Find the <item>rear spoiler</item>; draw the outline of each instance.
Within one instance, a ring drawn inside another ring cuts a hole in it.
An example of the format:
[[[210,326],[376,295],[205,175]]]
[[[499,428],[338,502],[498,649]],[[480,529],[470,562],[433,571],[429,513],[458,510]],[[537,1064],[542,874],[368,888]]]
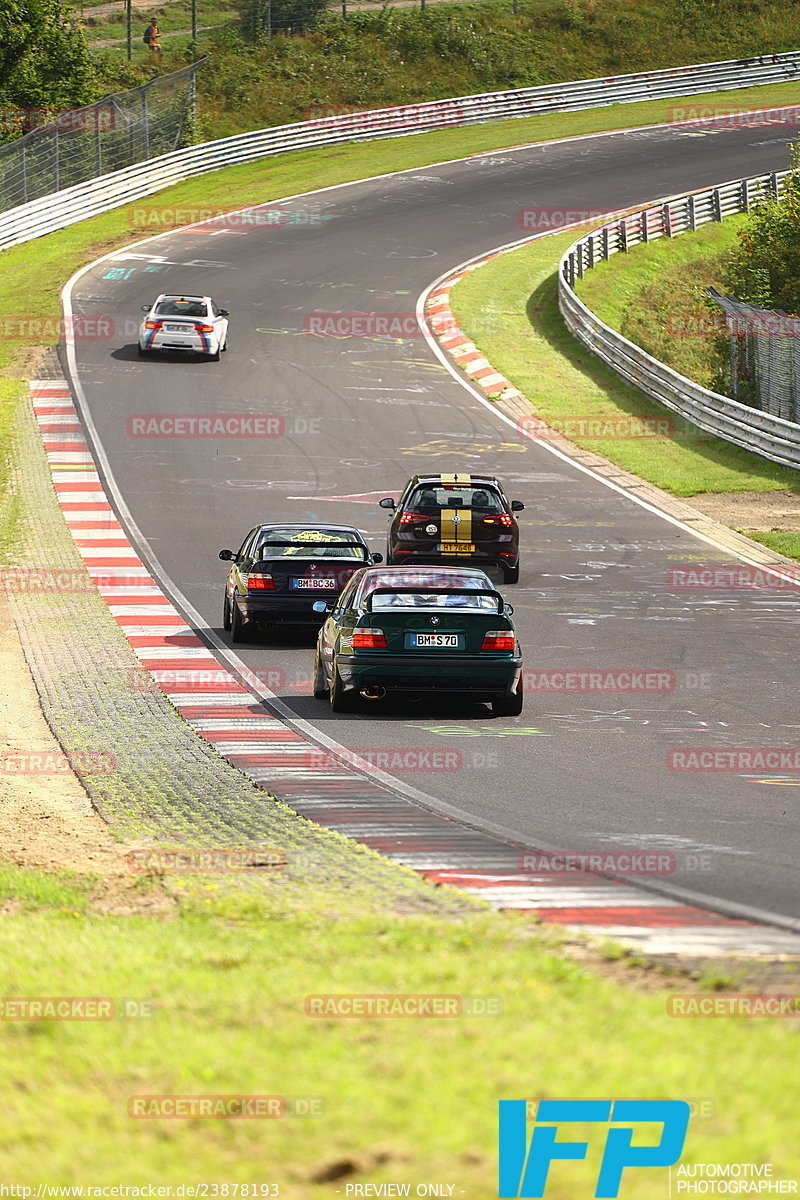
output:
[[[365,604],[366,611],[373,611],[372,602],[374,597],[384,595],[413,595],[418,594],[474,597],[479,596],[492,596],[498,603],[498,614],[504,611],[505,603],[504,599],[500,593],[493,589],[465,589],[418,586],[407,587],[395,587],[377,588],[367,596]]]

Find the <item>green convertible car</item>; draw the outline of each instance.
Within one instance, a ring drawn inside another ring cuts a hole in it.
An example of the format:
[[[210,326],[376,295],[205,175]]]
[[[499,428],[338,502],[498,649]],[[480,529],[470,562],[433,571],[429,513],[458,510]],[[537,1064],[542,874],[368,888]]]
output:
[[[318,637],[314,666],[313,686],[315,698],[328,698],[334,712],[352,711],[361,697],[377,701],[389,693],[410,695],[455,694],[490,703],[495,715],[517,715],[522,711],[521,652],[511,617],[512,609],[480,569],[439,567],[373,568],[356,570],[337,600],[317,600],[313,609],[327,615]]]

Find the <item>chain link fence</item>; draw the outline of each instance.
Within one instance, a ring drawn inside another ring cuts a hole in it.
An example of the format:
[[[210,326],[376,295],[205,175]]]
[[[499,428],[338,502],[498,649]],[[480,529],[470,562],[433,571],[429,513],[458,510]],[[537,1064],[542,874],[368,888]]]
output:
[[[789,421],[800,422],[800,319],[779,311],[762,310],[708,288],[705,293],[723,312],[728,340],[731,394],[737,400]]]
[[[126,92],[113,94],[83,108],[65,110],[19,139],[0,146],[0,211],[4,211],[105,174],[178,149],[185,145],[194,116],[195,102],[195,74],[205,59],[201,59],[187,67]]]

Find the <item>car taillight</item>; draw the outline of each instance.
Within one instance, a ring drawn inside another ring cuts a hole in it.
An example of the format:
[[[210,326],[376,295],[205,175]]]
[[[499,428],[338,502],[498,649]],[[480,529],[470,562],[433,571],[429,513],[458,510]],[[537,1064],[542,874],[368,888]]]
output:
[[[162,321],[157,321],[149,320],[145,322],[145,328],[150,329],[157,329],[161,327]]]
[[[401,515],[400,520],[400,525],[406,525],[430,520],[431,518],[426,516],[425,514],[413,512],[406,512]]]
[[[515,635],[509,630],[486,631],[481,650],[486,651],[513,652],[515,648]]]
[[[360,628],[355,630],[352,636],[352,642],[353,648],[387,648],[383,630],[374,628]]]
[[[247,577],[247,583],[248,591],[259,590],[275,590],[275,585],[271,574],[252,574]]]
[[[486,517],[483,518],[483,523],[488,524],[497,524],[507,526],[513,526],[514,522],[513,518],[509,515],[504,513],[498,516]]]
[[[214,326],[207,324],[201,324],[196,327],[199,332],[208,333],[214,333]]]

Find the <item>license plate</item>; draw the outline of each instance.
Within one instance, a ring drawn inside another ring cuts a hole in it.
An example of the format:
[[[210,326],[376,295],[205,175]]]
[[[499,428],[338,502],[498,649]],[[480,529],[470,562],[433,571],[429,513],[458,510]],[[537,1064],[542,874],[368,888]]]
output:
[[[446,554],[471,553],[475,553],[475,545],[468,543],[442,543],[440,552]]]
[[[426,648],[459,649],[461,645],[461,636],[456,633],[426,633],[411,633],[406,635],[406,646],[413,648]]]
[[[171,324],[164,324],[164,331],[186,334],[190,334],[194,332],[194,327],[192,326]]]
[[[296,578],[292,581],[294,588],[306,590],[323,589],[331,589],[336,587],[336,579],[327,577]]]

